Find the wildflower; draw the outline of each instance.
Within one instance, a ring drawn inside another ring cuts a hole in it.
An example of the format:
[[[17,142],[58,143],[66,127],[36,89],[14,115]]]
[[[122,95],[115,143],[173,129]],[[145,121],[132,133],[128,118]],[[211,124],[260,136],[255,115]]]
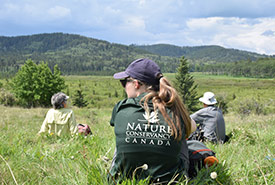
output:
[[[107,163],[110,159],[108,157],[104,156],[102,156],[101,159],[102,160]]]
[[[217,177],[217,173],[216,172],[212,172],[210,175],[210,176],[212,179],[216,179]]]
[[[140,169],[147,170],[148,169],[148,165],[146,164],[143,165],[138,167],[134,170],[133,175],[133,180],[135,176],[137,170]]]
[[[74,156],[71,156],[72,161],[74,158]]]
[[[145,164],[142,166],[141,167],[143,170],[147,170],[148,168],[148,166],[149,165]]]

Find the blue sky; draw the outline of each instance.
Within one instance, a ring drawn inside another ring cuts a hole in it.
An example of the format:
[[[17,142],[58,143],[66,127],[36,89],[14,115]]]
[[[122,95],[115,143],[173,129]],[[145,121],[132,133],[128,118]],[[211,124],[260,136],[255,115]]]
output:
[[[183,46],[219,45],[228,48],[232,48],[266,54],[275,55],[275,0],[111,0],[4,0],[0,0],[0,36],[12,36],[59,32],[77,34],[89,37],[127,45],[132,44],[151,44],[164,43]]]

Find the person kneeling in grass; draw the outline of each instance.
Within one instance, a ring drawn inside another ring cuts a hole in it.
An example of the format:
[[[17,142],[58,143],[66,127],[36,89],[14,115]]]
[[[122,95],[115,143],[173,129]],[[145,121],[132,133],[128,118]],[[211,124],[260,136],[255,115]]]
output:
[[[54,94],[51,99],[51,103],[53,107],[53,108],[48,111],[45,119],[44,120],[40,130],[38,134],[47,133],[51,135],[61,136],[68,135],[73,135],[79,132],[79,133],[83,133],[87,135],[91,133],[90,129],[88,125],[78,124],[76,122],[73,110],[68,106],[68,102],[69,96],[61,92]]]
[[[199,99],[203,104],[203,108],[196,112],[191,115],[191,117],[198,125],[197,129],[189,138],[189,140],[198,140],[203,142],[205,141],[209,141],[215,143],[223,143],[228,139],[226,135],[225,124],[224,118],[222,112],[219,108],[214,105],[218,103],[213,92],[205,92],[203,96]]]

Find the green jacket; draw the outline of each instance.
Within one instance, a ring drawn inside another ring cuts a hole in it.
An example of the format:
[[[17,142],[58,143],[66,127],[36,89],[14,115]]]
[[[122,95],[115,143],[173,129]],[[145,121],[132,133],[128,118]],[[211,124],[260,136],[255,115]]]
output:
[[[176,141],[171,135],[171,129],[165,121],[160,112],[154,112],[152,103],[148,103],[151,111],[150,115],[146,114],[144,109],[140,105],[141,98],[144,97],[145,93],[138,97],[126,99],[121,101],[114,107],[110,124],[115,127],[116,143],[116,151],[111,169],[110,174],[115,177],[119,174],[128,177],[134,177],[144,179],[150,176],[152,180],[167,181],[171,180],[175,174],[183,175],[188,168],[188,155],[187,146],[185,138],[185,132],[183,126],[183,136],[181,141]],[[148,169],[137,168],[146,164]]]

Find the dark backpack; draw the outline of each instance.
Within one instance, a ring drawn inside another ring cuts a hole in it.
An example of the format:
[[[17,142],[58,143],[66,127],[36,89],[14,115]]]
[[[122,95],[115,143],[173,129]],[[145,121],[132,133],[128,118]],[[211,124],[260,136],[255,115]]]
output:
[[[196,176],[199,170],[200,170],[204,167],[212,166],[214,164],[219,162],[215,156],[215,152],[205,146],[202,142],[195,140],[187,140],[188,149],[189,159],[189,167],[188,174],[190,178],[192,178]]]
[[[206,138],[204,136],[204,131],[202,125],[199,125],[196,130],[197,131],[195,131],[189,136],[188,140],[196,140],[201,142],[205,142],[206,140]]]

